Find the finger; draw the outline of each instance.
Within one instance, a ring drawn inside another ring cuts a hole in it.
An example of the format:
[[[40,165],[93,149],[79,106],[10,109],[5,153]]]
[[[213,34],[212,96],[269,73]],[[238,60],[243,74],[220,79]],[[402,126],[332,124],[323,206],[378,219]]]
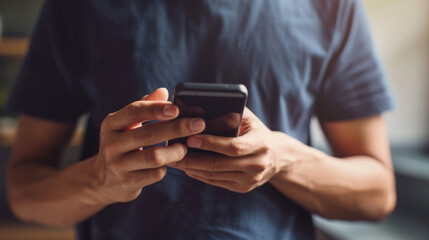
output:
[[[174,167],[179,169],[186,170],[190,169],[207,171],[216,172],[241,171],[247,171],[256,170],[257,162],[256,156],[250,156],[239,158],[233,158],[226,156],[218,154],[209,154],[211,153],[204,154],[192,153],[188,153],[182,161],[176,163]]]
[[[144,96],[145,99],[143,100],[150,101],[167,101],[169,96],[168,91],[166,88],[159,88],[149,95]]]
[[[165,167],[161,167],[153,169],[149,169],[141,170],[130,172],[126,174],[124,184],[124,188],[128,187],[132,188],[139,187],[141,188],[162,180],[165,176],[167,172],[167,167],[163,166]]]
[[[126,130],[131,129],[137,126],[143,122],[151,120],[166,120],[173,119],[177,117],[179,113],[178,108],[170,102],[148,101],[137,101],[128,105],[122,109],[116,112],[109,115],[106,119],[106,123],[111,130]]]
[[[203,120],[198,118],[182,118],[174,120],[154,123],[146,124],[140,127],[133,129],[129,131],[119,133],[116,137],[117,146],[116,151],[124,153],[138,149],[142,147],[154,145],[172,139],[183,137],[185,137],[202,132],[205,128],[205,124]]]
[[[261,139],[255,134],[248,134],[243,136],[237,137],[225,137],[210,135],[201,134],[187,138],[187,143],[188,147],[202,149],[224,154],[224,155],[236,157],[237,156],[243,156],[252,154],[260,151],[263,146],[261,143]]]
[[[235,182],[239,182],[244,177],[244,173],[240,171],[219,172],[215,172],[199,170],[191,169],[187,169],[186,168],[185,173],[189,175],[190,174],[197,177],[206,179],[215,180],[219,180]]]
[[[177,143],[171,146],[163,147],[154,147],[143,150],[139,150],[125,154],[124,156],[117,161],[116,166],[119,171],[126,172],[147,169],[152,169],[157,168],[182,160],[186,154],[187,150],[186,146],[182,144]]]
[[[186,174],[190,177],[200,181],[208,184],[211,185],[219,187],[232,191],[236,192],[235,189],[237,185],[237,183],[232,181],[218,180],[208,179],[202,178],[196,175],[190,174]]]

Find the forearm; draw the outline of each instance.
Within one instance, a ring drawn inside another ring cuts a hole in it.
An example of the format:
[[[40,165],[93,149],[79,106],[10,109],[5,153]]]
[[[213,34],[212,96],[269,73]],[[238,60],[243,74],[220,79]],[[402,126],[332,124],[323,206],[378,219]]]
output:
[[[20,218],[25,221],[30,221],[53,226],[58,226],[71,225],[81,221],[96,213],[106,205],[102,200],[96,197],[94,185],[94,177],[91,170],[92,164],[90,160],[86,160],[76,164],[63,170],[59,170],[42,165],[21,163],[21,165],[11,166],[8,173],[8,196],[10,205],[14,213]]]
[[[276,176],[271,179],[270,183],[281,192],[311,211],[324,217],[331,218],[349,220],[378,220],[386,216],[393,209],[396,199],[394,178],[391,170],[375,159],[367,156],[355,156],[344,158],[338,158],[332,157],[316,149],[307,146],[297,141],[295,148],[292,153],[289,151],[282,154],[288,160],[280,159],[278,161],[289,161]]]

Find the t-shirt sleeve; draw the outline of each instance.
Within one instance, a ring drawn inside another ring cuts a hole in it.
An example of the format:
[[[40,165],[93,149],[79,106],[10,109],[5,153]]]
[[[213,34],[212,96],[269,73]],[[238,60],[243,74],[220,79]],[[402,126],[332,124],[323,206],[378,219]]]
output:
[[[63,121],[74,121],[81,115],[90,109],[90,103],[79,82],[84,72],[85,61],[82,52],[82,41],[79,39],[82,34],[75,24],[79,22],[72,17],[77,12],[72,9],[66,9],[63,3],[68,1],[63,1],[47,0],[44,6],[35,29],[32,36],[29,52],[24,61],[17,79],[16,80],[7,105],[8,110],[14,113],[23,114],[50,120]]]
[[[361,2],[357,0],[355,1],[341,1],[339,8],[335,35],[334,33],[332,54],[327,65],[327,69],[322,84],[321,91],[318,97],[316,113],[320,121],[324,122],[331,121],[338,121],[376,115],[393,108],[394,104],[393,97],[386,74],[374,48],[364,9]]]

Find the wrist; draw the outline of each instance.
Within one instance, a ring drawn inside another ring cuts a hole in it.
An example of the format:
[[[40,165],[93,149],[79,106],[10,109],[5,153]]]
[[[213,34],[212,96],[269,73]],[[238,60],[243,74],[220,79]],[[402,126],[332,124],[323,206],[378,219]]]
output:
[[[278,170],[276,175],[281,174],[287,174],[292,171],[298,165],[304,162],[311,161],[318,158],[314,155],[316,155],[316,151],[313,147],[308,146],[296,139],[282,132],[273,132],[275,137],[272,138],[274,143],[276,155],[277,162],[277,166]]]
[[[97,158],[98,155],[96,155],[82,162],[84,165],[84,171],[85,180],[86,184],[84,184],[84,191],[86,196],[85,200],[87,204],[97,206],[105,206],[113,202],[109,202],[107,198],[103,197],[102,191],[104,182],[104,180],[100,170],[101,167]]]

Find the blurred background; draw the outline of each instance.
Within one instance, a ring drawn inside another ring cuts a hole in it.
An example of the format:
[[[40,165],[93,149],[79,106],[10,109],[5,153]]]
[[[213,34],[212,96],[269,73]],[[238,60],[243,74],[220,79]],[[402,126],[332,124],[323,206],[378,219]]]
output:
[[[393,214],[384,221],[377,223],[335,221],[314,217],[319,231],[319,239],[429,239],[429,128],[428,124],[429,120],[429,0],[364,0],[376,45],[390,78],[397,101],[397,107],[395,111],[386,114],[397,180],[398,204]],[[76,239],[72,228],[58,228],[54,229],[21,223],[12,216],[6,202],[4,177],[8,160],[16,129],[16,118],[6,113],[5,106],[12,84],[17,75],[28,48],[29,37],[44,0],[0,0],[0,196],[0,239],[24,239],[28,240],[39,239]],[[63,158],[66,165],[77,160],[84,127],[81,123]],[[316,147],[323,149],[327,147],[316,120],[312,123],[312,136]]]

